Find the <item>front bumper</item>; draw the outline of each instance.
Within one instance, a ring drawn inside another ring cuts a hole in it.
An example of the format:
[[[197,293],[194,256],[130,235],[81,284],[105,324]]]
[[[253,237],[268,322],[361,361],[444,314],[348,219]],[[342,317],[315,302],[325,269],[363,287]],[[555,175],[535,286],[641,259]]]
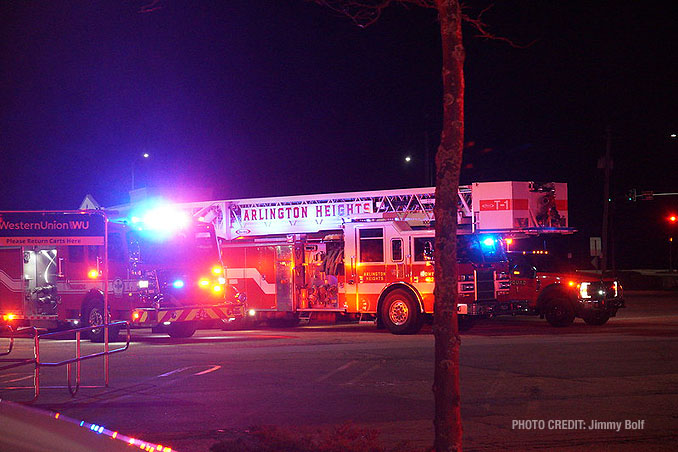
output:
[[[154,327],[160,325],[167,325],[177,322],[202,321],[218,320],[227,321],[234,319],[240,318],[244,316],[244,305],[211,305],[209,306],[188,306],[164,308],[157,309],[153,308],[137,308],[132,311],[131,325],[135,327]]]
[[[578,299],[580,309],[585,311],[592,310],[611,310],[616,312],[616,310],[625,307],[625,302],[623,298],[607,298],[595,299],[592,298],[588,299]]]

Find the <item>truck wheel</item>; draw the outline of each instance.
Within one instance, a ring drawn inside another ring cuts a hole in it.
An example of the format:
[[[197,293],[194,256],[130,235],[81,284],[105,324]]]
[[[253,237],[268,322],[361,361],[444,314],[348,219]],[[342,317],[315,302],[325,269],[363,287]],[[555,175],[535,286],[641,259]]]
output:
[[[545,305],[545,310],[544,315],[549,324],[555,327],[563,327],[571,325],[574,321],[575,315],[574,309],[568,299],[564,297],[557,297],[546,300]]]
[[[187,338],[193,336],[197,329],[197,326],[192,322],[176,322],[170,324],[167,328],[167,333],[170,337],[175,338]]]
[[[586,312],[581,315],[586,324],[591,325],[599,326],[604,324],[610,319],[610,314],[607,310],[603,311],[594,310],[592,311]]]
[[[396,289],[389,293],[384,300],[381,308],[380,317],[386,328],[393,334],[413,334],[418,332],[421,328],[423,323],[424,317],[420,312],[418,304],[411,294],[404,290]]]
[[[85,305],[85,307],[82,320],[85,326],[91,326],[102,325],[104,322],[104,314],[103,302],[92,300]],[[94,328],[86,332],[91,342],[104,342],[104,328]],[[109,342],[114,342],[118,341],[119,333],[119,327],[109,327]]]

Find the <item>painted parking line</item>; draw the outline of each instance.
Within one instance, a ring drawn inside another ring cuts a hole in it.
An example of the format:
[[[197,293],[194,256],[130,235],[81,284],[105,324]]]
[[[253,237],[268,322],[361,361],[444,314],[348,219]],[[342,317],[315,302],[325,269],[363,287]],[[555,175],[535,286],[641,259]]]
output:
[[[352,360],[354,361],[350,361],[336,369],[323,376],[322,376],[314,381],[319,382],[323,381],[340,372],[347,369],[359,361],[355,360]]]

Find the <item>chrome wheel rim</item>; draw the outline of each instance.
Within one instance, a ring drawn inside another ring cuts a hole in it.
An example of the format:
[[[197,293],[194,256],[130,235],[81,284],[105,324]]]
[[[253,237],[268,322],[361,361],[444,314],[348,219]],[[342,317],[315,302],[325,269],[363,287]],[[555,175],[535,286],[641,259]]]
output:
[[[101,312],[97,309],[92,309],[89,314],[88,322],[90,326],[95,326],[104,324],[103,323],[103,316]]]
[[[401,326],[406,323],[409,317],[409,309],[408,304],[401,300],[397,300],[389,306],[389,318],[392,323],[397,326]]]

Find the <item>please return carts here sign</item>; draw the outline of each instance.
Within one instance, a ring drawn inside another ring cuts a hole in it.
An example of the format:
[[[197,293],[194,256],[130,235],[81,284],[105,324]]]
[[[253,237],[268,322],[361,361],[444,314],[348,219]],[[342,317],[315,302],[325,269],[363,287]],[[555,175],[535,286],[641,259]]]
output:
[[[0,212],[0,246],[88,245],[104,245],[105,218],[102,214],[87,212],[6,212]]]

